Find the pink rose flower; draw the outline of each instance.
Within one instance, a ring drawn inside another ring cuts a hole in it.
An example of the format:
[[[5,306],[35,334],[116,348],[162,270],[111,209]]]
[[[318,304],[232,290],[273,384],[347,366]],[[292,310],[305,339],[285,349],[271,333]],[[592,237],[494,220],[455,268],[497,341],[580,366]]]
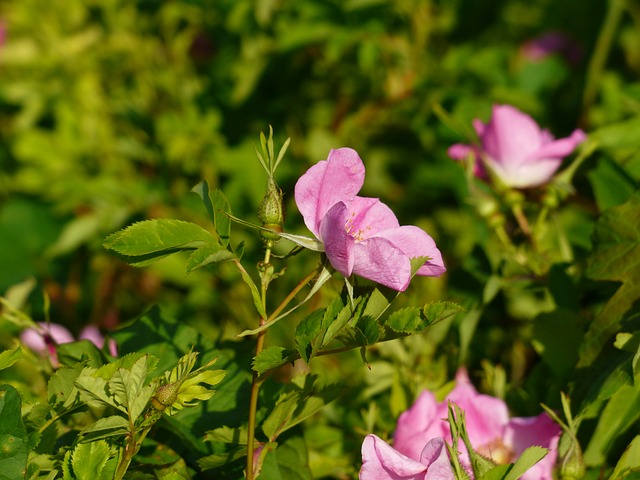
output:
[[[324,245],[325,252],[332,266],[346,278],[353,274],[369,279],[398,291],[404,291],[408,286],[411,276],[410,258],[425,256],[430,258],[417,270],[417,275],[438,276],[446,271],[440,252],[429,235],[416,226],[401,226],[392,211],[378,199],[356,196],[364,183],[365,167],[357,153],[348,147],[330,151],[327,160],[319,162],[308,170],[298,181],[295,187],[295,200],[308,228]]]
[[[64,326],[54,323],[48,323],[41,322],[38,329],[34,328],[25,329],[21,334],[21,340],[23,344],[39,354],[50,358],[53,366],[58,366],[58,361],[56,349],[57,345],[74,342],[76,340],[69,330]],[[85,339],[90,341],[99,348],[103,347],[105,339],[97,327],[90,325],[83,328],[79,335],[79,340]],[[110,340],[109,345],[109,351],[113,356],[117,356],[117,348],[114,340]]]
[[[476,119],[473,124],[480,140],[480,146],[456,144],[449,148],[448,155],[453,159],[462,160],[470,156],[475,159],[475,175],[485,179],[490,171],[509,188],[527,188],[541,185],[549,181],[560,166],[564,157],[573,152],[576,147],[586,139],[584,131],[575,129],[569,137],[556,140],[549,131],[541,129],[531,117],[508,105],[494,105],[491,119],[487,125]]]
[[[442,438],[431,439],[423,448],[418,461],[410,458],[397,451],[375,435],[368,435],[363,442],[362,449],[363,464],[359,474],[360,480],[453,480],[454,476],[444,442]]]
[[[448,401],[455,403],[464,411],[467,429],[470,441],[476,452],[490,458],[498,464],[513,463],[525,449],[535,445],[550,449],[549,453],[522,476],[522,480],[553,480],[552,472],[557,456],[557,445],[561,431],[560,427],[552,421],[545,412],[535,417],[509,418],[507,406],[502,400],[487,395],[479,394],[469,380],[465,370],[460,370],[456,376],[457,384],[444,401],[438,402],[429,390],[422,393],[411,408],[400,416],[394,438],[394,447],[400,453],[413,460],[420,459],[424,445],[434,438],[441,437],[451,443],[451,436],[447,419]],[[465,453],[464,444],[458,448]]]

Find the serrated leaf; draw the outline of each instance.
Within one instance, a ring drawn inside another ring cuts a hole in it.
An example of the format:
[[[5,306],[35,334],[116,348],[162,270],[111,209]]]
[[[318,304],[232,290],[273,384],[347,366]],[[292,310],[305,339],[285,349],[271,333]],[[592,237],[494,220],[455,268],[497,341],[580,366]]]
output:
[[[134,420],[143,412],[153,393],[153,388],[144,387],[145,379],[147,375],[147,357],[143,356],[135,362],[131,369],[119,368],[108,382],[109,389],[117,403],[124,407],[132,420]]]
[[[422,313],[429,322],[430,324],[434,324],[461,312],[465,309],[460,305],[456,303],[448,301],[439,301],[426,304],[423,308]]]
[[[19,479],[24,478],[24,472],[27,466],[28,446],[28,435],[21,416],[21,399],[16,389],[8,385],[0,385],[0,475],[7,479]]]
[[[594,249],[588,261],[586,276],[596,280],[614,281],[623,282],[620,287],[596,316],[585,336],[581,347],[578,368],[590,365],[599,353],[604,345],[618,330],[624,316],[640,298],[640,192],[636,192],[625,204],[606,210],[596,224],[593,237]]]
[[[78,395],[78,391],[75,385],[75,382],[81,373],[84,367],[79,364],[72,367],[63,367],[58,369],[50,378],[48,384],[48,403],[54,411],[60,412],[66,410],[74,404]]]
[[[113,398],[107,393],[107,382],[104,378],[94,377],[95,369],[89,367],[85,367],[74,383],[80,394],[82,400],[92,406],[96,406],[101,407],[107,405],[112,406],[126,413],[126,408],[115,402]]]
[[[272,346],[265,349],[256,356],[253,362],[253,370],[256,371],[260,376],[270,370],[274,369],[291,362],[298,358],[298,353],[294,350],[276,346]]]
[[[297,326],[295,334],[295,343],[302,359],[307,363],[314,356],[321,341],[320,334],[323,330],[323,319],[325,316],[325,310],[316,310],[303,319]]]
[[[386,326],[399,333],[412,333],[421,331],[429,324],[428,320],[422,317],[421,310],[417,307],[407,307],[396,311],[391,314],[385,323]]]
[[[234,428],[224,426],[207,432],[205,436],[205,441],[227,443],[232,444],[243,445],[247,444],[248,433],[246,427]]]
[[[6,369],[11,366],[17,361],[23,357],[22,349],[21,346],[17,346],[16,348],[3,351],[0,355],[0,370]]]
[[[503,480],[510,470],[512,466],[510,463],[506,465],[499,465],[493,468],[484,474],[479,480]]]
[[[154,219],[136,223],[107,237],[103,243],[104,247],[113,250],[119,254],[132,257],[141,256],[164,255],[178,251],[198,248],[211,243],[216,243],[215,238],[207,231],[194,223],[172,219]]]
[[[77,480],[101,480],[109,477],[105,475],[105,468],[110,457],[114,455],[114,450],[104,440],[95,442],[85,443],[77,445],[72,454],[71,459],[71,464],[73,469],[74,475]]]
[[[206,456],[201,458],[197,461],[200,468],[204,471],[221,467],[242,458],[246,458],[247,454],[247,446],[238,445],[233,447],[222,453],[218,453]]]
[[[111,437],[124,435],[128,433],[129,429],[129,421],[122,416],[116,415],[105,417],[99,419],[82,430],[80,434],[84,441],[91,441],[91,442]]]
[[[210,264],[230,260],[236,258],[235,254],[228,250],[223,246],[219,244],[215,244],[211,243],[199,248],[190,255],[186,265],[187,274],[195,270]]]

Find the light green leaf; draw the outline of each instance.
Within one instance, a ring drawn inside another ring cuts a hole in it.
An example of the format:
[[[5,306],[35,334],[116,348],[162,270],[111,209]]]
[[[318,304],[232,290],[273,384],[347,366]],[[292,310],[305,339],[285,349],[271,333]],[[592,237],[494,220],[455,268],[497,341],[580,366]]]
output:
[[[616,465],[613,473],[609,478],[609,480],[616,480],[621,479],[632,472],[636,472],[640,471],[640,435],[633,438],[633,439],[627,447]]]
[[[201,199],[212,223],[215,227],[215,220],[213,204],[212,204],[209,193],[209,185],[207,181],[203,179],[196,185],[190,190],[197,194]]]
[[[510,470],[512,466],[510,463],[506,465],[499,465],[493,468],[484,474],[479,480],[503,480]]]
[[[597,356],[603,347],[618,330],[624,316],[640,298],[640,192],[636,192],[625,204],[606,210],[601,216],[596,225],[593,237],[595,247],[589,259],[586,273],[588,277],[597,280],[622,282],[621,286],[597,315],[586,334],[581,347],[578,367],[588,367]]]
[[[132,225],[121,231],[115,233],[106,238],[103,245],[107,248],[125,256],[134,256],[165,255],[182,250],[195,249],[211,243],[216,243],[215,238],[207,231],[194,223],[171,219],[157,219],[143,221]]]
[[[104,480],[112,478],[114,471],[109,471],[113,468],[106,468],[108,460],[115,455],[115,449],[111,447],[103,440],[95,442],[85,443],[77,445],[72,454],[71,459],[71,464],[73,469],[74,475],[77,480]]]
[[[187,274],[195,270],[210,264],[230,260],[236,258],[235,254],[228,250],[223,245],[212,243],[201,247],[196,250],[190,255],[186,265]]]
[[[518,458],[508,473],[504,478],[504,480],[518,480],[523,474],[547,455],[549,450],[539,446],[533,446],[526,449]]]
[[[84,368],[80,363],[72,367],[63,367],[58,369],[50,378],[48,384],[48,403],[54,411],[61,412],[71,407],[76,401],[78,394],[78,390],[75,385],[75,383]]]
[[[82,436],[83,441],[94,441],[111,437],[125,435],[129,430],[129,424],[128,420],[121,416],[117,415],[113,415],[107,417],[101,418],[81,431],[80,435]]]
[[[82,400],[92,406],[102,407],[105,405],[113,406],[127,414],[127,409],[115,401],[107,392],[107,382],[104,378],[94,377],[95,369],[89,367],[85,367],[74,383],[80,394]]]
[[[230,240],[230,234],[231,222],[227,214],[231,214],[231,210],[229,202],[223,192],[219,190],[215,190],[213,193],[213,203],[215,222],[215,228],[223,244],[226,248]]]
[[[3,351],[0,355],[0,370],[6,369],[11,366],[17,361],[23,357],[22,349],[21,346],[17,346],[16,348]]]
[[[21,399],[16,389],[8,385],[0,385],[0,479],[19,479],[24,478],[24,472],[27,466],[28,446],[28,435],[21,416]]]
[[[132,420],[134,420],[141,414],[148,403],[153,393],[153,388],[143,387],[147,373],[147,357],[143,356],[129,369],[120,368],[108,382],[109,389],[118,404],[124,407]]]
[[[610,398],[598,419],[598,423],[584,454],[584,459],[587,465],[601,465],[606,459],[607,455],[617,439],[627,431],[640,417],[640,384],[624,385]]]

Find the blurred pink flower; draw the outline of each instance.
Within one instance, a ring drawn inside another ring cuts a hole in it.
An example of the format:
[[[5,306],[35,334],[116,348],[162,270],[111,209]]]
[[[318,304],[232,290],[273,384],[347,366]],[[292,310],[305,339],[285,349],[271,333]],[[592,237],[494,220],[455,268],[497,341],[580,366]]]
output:
[[[490,458],[497,464],[507,464],[515,461],[526,448],[536,445],[550,449],[549,453],[520,478],[524,480],[553,480],[552,472],[557,456],[557,445],[561,431],[559,426],[553,422],[546,413],[533,417],[510,418],[506,404],[500,399],[478,393],[470,381],[465,370],[460,370],[456,377],[457,385],[442,402],[437,402],[433,394],[428,391],[422,393],[411,408],[400,416],[394,438],[394,447],[400,453],[414,460],[420,459],[424,445],[432,439],[441,437],[451,443],[451,436],[447,420],[448,401],[457,404],[465,413],[466,425],[470,441],[476,452]],[[465,453],[462,459],[463,463],[468,460],[464,447],[461,443],[460,450]]]
[[[582,56],[582,53],[579,45],[564,33],[552,31],[530,40],[522,45],[521,52],[523,56],[531,61],[540,61],[551,55],[556,54],[561,55],[569,63],[573,65],[578,64]]]
[[[542,130],[531,117],[508,105],[494,105],[491,119],[486,125],[480,120],[474,120],[473,125],[480,139],[480,146],[456,144],[449,148],[448,153],[451,158],[461,160],[470,157],[475,159],[475,175],[485,179],[488,172],[493,172],[506,186],[514,188],[527,188],[541,185],[549,181],[560,166],[564,157],[572,153],[575,148],[587,138],[581,129],[575,129],[569,137],[556,140],[548,130]]]
[[[429,260],[418,270],[417,275],[438,276],[446,271],[441,255],[432,238],[417,226],[401,226],[392,211],[378,199],[357,196],[364,182],[365,168],[357,152],[349,148],[330,150],[327,160],[319,162],[308,170],[298,181],[295,187],[295,200],[309,230],[323,243],[326,254],[332,266],[345,277],[355,274],[399,291],[404,291],[408,286],[411,276],[410,257],[428,256]]]
[[[444,442],[443,438],[435,438],[426,443],[419,457],[419,461],[410,458],[397,451],[375,435],[368,435],[363,442],[362,449],[363,464],[359,474],[360,480],[453,480],[454,476]]]
[[[58,365],[56,346],[62,344],[74,342],[76,340],[69,330],[63,326],[55,323],[46,323],[42,322],[38,324],[39,328],[29,328],[24,330],[21,335],[21,339],[22,343],[34,351],[44,356],[49,356],[54,366]],[[96,326],[90,325],[84,328],[80,333],[78,339],[81,340],[85,339],[90,341],[100,349],[104,346],[105,339]],[[114,356],[117,355],[116,343],[110,339],[109,346],[110,353]]]

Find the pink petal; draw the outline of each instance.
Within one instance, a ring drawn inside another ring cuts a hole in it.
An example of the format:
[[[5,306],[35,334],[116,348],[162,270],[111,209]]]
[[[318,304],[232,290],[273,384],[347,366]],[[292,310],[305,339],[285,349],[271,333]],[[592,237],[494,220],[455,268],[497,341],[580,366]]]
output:
[[[421,229],[415,226],[403,226],[390,230],[381,231],[375,236],[385,238],[388,240],[410,258],[422,256],[427,256],[431,258],[417,271],[417,275],[432,276],[438,276],[442,274],[446,271],[441,254],[436,245],[434,240],[425,232]]]
[[[99,348],[103,347],[105,341],[104,337],[99,330],[95,325],[90,325],[83,328],[79,334],[79,339],[85,339],[90,341]]]
[[[348,227],[352,236],[362,231],[362,238],[365,239],[382,230],[390,229],[399,227],[399,223],[393,211],[385,204],[381,202],[376,198],[361,197],[356,196],[348,207],[349,211]]]
[[[562,158],[572,153],[578,145],[586,139],[585,133],[579,129],[575,129],[569,137],[552,141],[545,144],[534,153],[534,157],[537,159],[556,158]]]
[[[510,169],[509,173],[496,172],[508,186],[515,188],[529,188],[538,186],[548,182],[553,176],[560,166],[562,162],[562,158],[549,158],[545,159],[537,159],[514,167]]]
[[[321,161],[307,170],[305,174],[297,181],[295,188],[295,200],[299,210],[303,216],[305,223],[311,232],[319,236],[320,222],[330,208],[338,202],[343,202],[348,205],[360,190],[364,182],[365,168],[356,151],[349,148],[341,148],[336,150],[331,150],[326,161]]]
[[[448,156],[455,160],[463,160],[471,156],[475,156],[476,151],[473,146],[464,144],[457,143],[459,144],[455,144],[448,148],[447,152]]]
[[[407,288],[411,278],[411,267],[409,259],[404,253],[385,238],[374,237],[355,244],[353,252],[354,256],[353,273],[398,291],[403,291]]]
[[[492,117],[481,136],[482,146],[491,161],[503,168],[506,172],[510,172],[511,166],[520,164],[537,151],[541,145],[541,130],[531,117],[508,105],[494,105]]]
[[[420,463],[429,466],[424,480],[455,480],[455,478],[445,444],[444,438],[438,437],[430,440],[425,446],[421,453],[420,459]]]
[[[528,417],[512,418],[509,422],[505,430],[504,439],[505,444],[511,447],[518,457],[526,448],[536,445],[549,448],[550,452],[539,462],[524,474],[521,478],[525,480],[553,480],[553,468],[557,458],[557,446],[561,432],[561,429],[545,412],[535,417]]]
[[[61,344],[73,342],[75,339],[68,329],[61,325],[53,323],[48,324],[43,322],[37,324],[42,328],[41,332],[33,328],[26,329],[21,335],[21,341],[27,346],[35,352],[44,353],[47,351],[47,345],[44,338],[46,332],[56,344]]]
[[[449,431],[446,421],[446,415],[442,419],[442,411],[439,411],[438,404],[433,393],[425,389],[419,396],[412,406],[400,415],[394,435],[394,445],[397,450],[405,455],[416,460],[420,458],[421,450],[428,439],[447,436]]]
[[[375,435],[369,435],[363,440],[362,451],[363,464],[359,474],[360,480],[424,480],[427,470],[427,466],[422,464],[403,455],[395,450],[385,442]]]
[[[340,202],[332,207],[321,220],[318,236],[324,244],[325,252],[332,266],[345,277],[351,276],[354,268],[354,251],[355,241],[347,232],[345,226],[349,213],[347,207],[344,203]]]
[[[478,119],[473,119],[472,124],[478,136],[478,137],[482,138],[486,130],[487,126],[485,123]]]
[[[505,427],[509,420],[508,409],[505,403],[501,399],[478,393],[472,383],[461,382],[457,384],[453,391],[447,397],[448,400],[458,405],[465,413],[465,419],[470,441],[474,447],[479,447],[490,443],[496,439],[502,438]]]

